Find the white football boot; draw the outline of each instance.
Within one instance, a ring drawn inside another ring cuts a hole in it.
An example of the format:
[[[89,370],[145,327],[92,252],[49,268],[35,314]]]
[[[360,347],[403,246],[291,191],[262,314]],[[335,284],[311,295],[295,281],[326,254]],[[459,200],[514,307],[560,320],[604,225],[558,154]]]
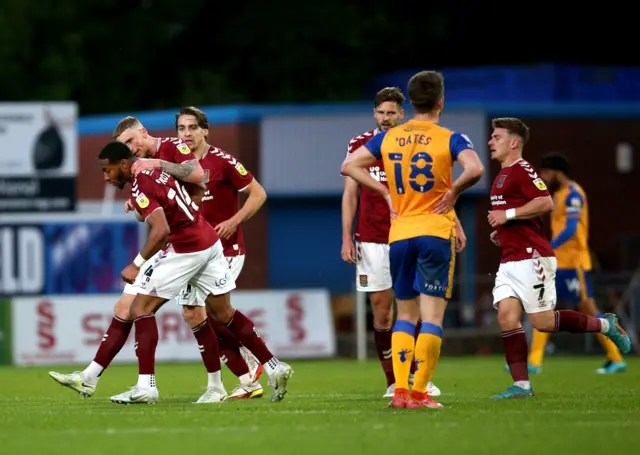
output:
[[[392,384],[387,388],[386,392],[383,396],[383,398],[393,398],[394,396],[395,388],[395,384],[396,383]]]
[[[427,386],[427,394],[432,397],[437,397],[441,396],[441,392],[440,389],[431,382],[429,382]]]
[[[62,374],[54,371],[50,371],[49,374],[56,382],[75,391],[85,398],[91,397],[95,392],[96,388],[96,384],[91,384],[86,381],[82,372],[74,372],[70,374]]]
[[[251,382],[257,382],[262,374],[263,367],[255,356],[246,348],[243,345],[240,349],[241,354],[247,364],[251,378]]]
[[[110,398],[113,403],[122,404],[152,404],[157,402],[159,397],[158,389],[154,387],[147,388],[136,385],[136,386],[131,387],[129,391],[113,396]]]
[[[193,404],[200,404],[221,403],[227,399],[227,394],[225,390],[220,388],[212,387],[207,387],[205,393]]]
[[[276,402],[283,400],[287,392],[287,388],[288,382],[294,372],[291,366],[283,362],[280,362],[269,379],[269,384],[272,389],[271,401]]]
[[[263,396],[264,392],[262,385],[258,382],[254,382],[247,384],[241,384],[236,387],[231,393],[228,398],[229,400],[240,399],[246,399],[259,398]]]

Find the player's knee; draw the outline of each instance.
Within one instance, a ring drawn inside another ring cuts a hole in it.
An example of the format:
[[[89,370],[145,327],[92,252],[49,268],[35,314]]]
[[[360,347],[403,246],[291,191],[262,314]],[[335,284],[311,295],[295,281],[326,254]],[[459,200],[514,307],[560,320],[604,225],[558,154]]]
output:
[[[122,294],[121,298],[116,302],[114,309],[114,315],[118,318],[124,320],[129,320],[133,319],[131,312],[131,306],[135,296],[127,294]]]
[[[502,331],[512,330],[517,328],[521,326],[520,314],[516,314],[515,312],[506,310],[500,311],[499,308],[498,315],[498,322],[500,327]]]
[[[193,306],[183,306],[182,314],[185,321],[191,328],[196,327],[202,323],[207,317],[205,309],[203,307]]]
[[[390,327],[392,322],[392,311],[393,307],[392,302],[392,296],[390,291],[384,291],[371,293],[369,297],[371,302],[373,313],[374,324],[376,327],[385,328]]]
[[[541,332],[549,333],[555,331],[555,311],[551,310],[530,314],[528,318],[532,325],[535,329]]]

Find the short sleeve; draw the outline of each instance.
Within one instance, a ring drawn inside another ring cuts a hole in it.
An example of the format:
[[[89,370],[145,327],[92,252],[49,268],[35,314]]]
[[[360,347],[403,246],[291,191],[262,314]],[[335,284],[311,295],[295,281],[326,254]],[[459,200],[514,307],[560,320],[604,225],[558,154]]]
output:
[[[457,160],[458,156],[462,151],[467,149],[474,150],[473,144],[467,135],[455,132],[451,136],[449,145],[451,154],[453,161]]]
[[[382,159],[382,151],[381,149],[382,143],[387,132],[385,131],[374,136],[363,146],[378,160]]]
[[[241,162],[231,155],[227,154],[226,157],[221,157],[225,175],[237,191],[243,191],[254,179],[254,175],[245,168]]]
[[[518,174],[520,182],[521,191],[527,200],[532,200],[541,197],[545,197],[550,195],[547,187],[543,180],[538,175],[536,170],[527,162],[516,164],[520,171]]]
[[[173,151],[173,162],[178,163],[178,164],[186,161],[198,159],[193,154],[187,144],[183,143],[184,142],[180,142],[175,144],[175,148]]]
[[[572,189],[568,194],[565,200],[565,204],[567,217],[575,218],[579,218],[582,212],[584,204],[584,198],[579,192],[574,189]]]
[[[134,181],[131,188],[130,201],[133,206],[142,216],[145,219],[155,210],[161,207],[155,195],[155,189],[152,182],[149,177],[141,173]]]

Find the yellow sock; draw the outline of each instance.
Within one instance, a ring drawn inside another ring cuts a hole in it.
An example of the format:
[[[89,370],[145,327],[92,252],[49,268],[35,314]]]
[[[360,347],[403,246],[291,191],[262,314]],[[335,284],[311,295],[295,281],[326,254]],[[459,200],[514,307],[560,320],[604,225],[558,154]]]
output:
[[[622,355],[618,349],[613,342],[601,333],[596,334],[598,340],[604,349],[606,353],[608,358],[611,362],[618,363],[623,361]]]
[[[442,328],[433,324],[427,323],[423,323],[416,345],[416,356],[417,369],[414,380],[413,391],[423,393],[426,391],[427,385],[432,378],[440,357],[442,338]]]
[[[404,389],[408,390],[409,386],[408,380],[414,356],[415,334],[415,324],[405,320],[397,320],[393,327],[392,340],[392,354],[393,368],[396,384],[396,389]]]
[[[528,363],[533,366],[540,367],[542,363],[544,355],[546,345],[550,337],[551,333],[540,332],[534,328],[533,332],[532,345],[529,357]]]

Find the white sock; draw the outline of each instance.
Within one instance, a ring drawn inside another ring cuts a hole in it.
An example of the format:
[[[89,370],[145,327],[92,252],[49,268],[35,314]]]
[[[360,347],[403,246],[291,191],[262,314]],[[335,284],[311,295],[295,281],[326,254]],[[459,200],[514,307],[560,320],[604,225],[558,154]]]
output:
[[[268,376],[272,376],[280,362],[277,358],[273,357],[270,360],[263,365],[265,370],[266,370]]]
[[[530,381],[517,381],[513,383],[516,386],[526,390],[530,389],[531,387]]]
[[[607,333],[610,328],[610,324],[609,320],[604,318],[600,318],[601,325],[601,329],[600,332],[603,333]]]
[[[93,360],[88,367],[83,371],[83,376],[85,381],[93,385],[97,384],[99,379],[99,375],[105,370],[102,366],[98,364]]]
[[[208,375],[208,383],[207,387],[210,388],[212,387],[218,389],[222,389],[223,387],[222,381],[221,378],[221,371],[219,370],[215,372],[209,372]]]
[[[149,389],[150,388],[155,388],[156,386],[155,374],[139,374],[139,376],[137,386],[143,388]]]
[[[247,373],[248,374],[244,374],[239,377],[240,383],[243,385],[247,385],[252,384],[251,377],[251,375]]]

